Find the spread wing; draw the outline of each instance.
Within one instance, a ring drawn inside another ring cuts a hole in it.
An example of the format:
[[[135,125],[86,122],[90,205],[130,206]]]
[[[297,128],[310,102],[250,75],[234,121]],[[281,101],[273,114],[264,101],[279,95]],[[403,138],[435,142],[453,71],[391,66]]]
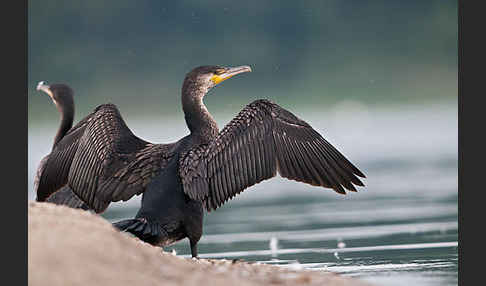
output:
[[[68,177],[69,185],[77,195],[97,213],[104,211],[111,202],[122,200],[126,201],[135,195],[141,194],[150,181],[165,165],[170,157],[169,150],[172,144],[153,144],[145,141],[134,135],[124,122],[116,106],[108,103],[97,108],[92,120],[88,123],[82,136],[79,140],[79,145],[73,158]]]
[[[364,186],[357,176],[365,177],[363,173],[359,170],[307,123],[301,120],[288,111],[267,100],[256,100],[244,108],[219,134],[216,139],[208,145],[192,150],[182,159],[179,172],[184,186],[184,191],[189,197],[203,202],[204,207],[209,211],[215,209],[250,186],[275,176],[277,172],[284,178],[333,189],[339,193],[345,194],[345,189],[357,191],[353,185]]]
[[[142,193],[152,177],[158,173],[170,156],[169,151],[172,144],[153,144],[145,141],[134,135],[126,125],[115,105],[111,104],[99,105],[89,116],[84,119],[81,128],[70,130],[49,155],[47,161],[42,168],[37,189],[38,197],[42,186],[47,186],[47,191],[41,192],[43,200],[67,183],[76,195],[93,210],[98,213],[104,211],[112,201],[127,200],[134,195]]]

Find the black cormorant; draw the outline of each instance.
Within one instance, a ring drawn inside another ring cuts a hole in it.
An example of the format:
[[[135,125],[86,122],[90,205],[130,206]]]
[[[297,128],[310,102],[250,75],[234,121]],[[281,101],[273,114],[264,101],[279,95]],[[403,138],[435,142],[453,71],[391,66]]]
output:
[[[61,115],[61,120],[59,128],[54,140],[52,150],[56,148],[57,144],[69,131],[72,127],[74,116],[74,106],[73,91],[68,85],[62,84],[57,84],[47,85],[45,81],[40,81],[35,89],[45,92],[48,96],[49,95]],[[39,181],[43,174],[44,170],[48,164],[49,159],[49,155],[46,155],[41,161],[38,167],[35,179],[34,180],[34,190],[37,195],[36,200],[39,201],[45,201],[61,205],[65,205],[74,208],[78,208],[86,210],[89,209],[87,205],[75,195],[68,185],[60,186],[60,189],[47,198],[41,195],[44,193],[41,189],[38,193]]]
[[[238,74],[252,71],[249,66],[230,67],[200,66],[187,73],[182,86],[182,107],[190,134],[176,142],[167,144],[154,144],[143,140],[134,135],[124,122],[116,106],[112,104],[100,105],[78,125],[78,129],[61,140],[49,159],[55,161],[57,166],[55,183],[60,184],[68,183],[75,193],[97,213],[103,212],[111,202],[128,200],[135,195],[143,194],[140,208],[135,218],[114,223],[118,229],[129,232],[146,242],[156,245],[163,246],[187,237],[190,243],[192,256],[197,258],[197,243],[202,235],[203,211],[212,211],[247,188],[266,179],[276,176],[277,172],[284,178],[333,189],[338,193],[345,194],[345,190],[356,191],[353,185],[364,186],[357,176],[366,177],[359,170],[307,123],[271,101],[263,99],[256,100],[248,105],[220,131],[215,121],[203,103],[203,98],[212,87]],[[51,188],[45,195],[56,190]]]

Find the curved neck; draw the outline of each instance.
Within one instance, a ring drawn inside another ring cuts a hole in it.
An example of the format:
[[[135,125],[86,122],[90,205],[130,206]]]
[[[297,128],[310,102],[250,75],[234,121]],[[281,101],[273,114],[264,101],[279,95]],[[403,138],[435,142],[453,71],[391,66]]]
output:
[[[210,139],[214,137],[218,134],[218,128],[216,123],[204,104],[202,99],[207,92],[206,88],[199,86],[194,82],[187,78],[184,82],[182,90],[182,105],[185,116],[186,123],[192,135],[200,136],[204,139]]]
[[[56,135],[54,139],[53,148],[54,150],[54,148],[57,144],[65,135],[71,128],[73,123],[74,115],[74,106],[72,105],[67,105],[69,106],[58,107],[58,109],[61,115],[61,122]]]

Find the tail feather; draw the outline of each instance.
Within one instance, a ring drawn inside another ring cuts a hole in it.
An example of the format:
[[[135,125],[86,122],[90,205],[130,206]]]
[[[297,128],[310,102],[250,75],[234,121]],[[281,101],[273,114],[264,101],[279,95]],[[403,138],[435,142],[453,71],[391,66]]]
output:
[[[159,224],[154,222],[150,222],[143,218],[132,219],[124,220],[111,224],[120,231],[128,232],[136,236],[145,242],[152,243],[160,239],[161,235],[163,235],[163,231]]]

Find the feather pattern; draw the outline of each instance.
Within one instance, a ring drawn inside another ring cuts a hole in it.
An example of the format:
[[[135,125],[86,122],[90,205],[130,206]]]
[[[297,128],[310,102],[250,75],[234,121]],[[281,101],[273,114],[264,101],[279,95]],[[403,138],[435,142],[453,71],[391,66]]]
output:
[[[77,208],[85,210],[89,210],[89,207],[67,186],[65,186],[59,190],[51,195],[46,201],[55,204],[67,206],[73,208]]]
[[[49,156],[43,165],[36,189],[39,198],[45,199],[58,190],[67,183],[77,196],[93,210],[98,213],[103,212],[111,202],[130,199],[132,196],[141,194],[154,176],[163,169],[171,155],[169,151],[174,144],[153,144],[145,141],[135,136],[126,125],[115,105],[111,104],[104,104],[99,106],[66,134]]]
[[[363,173],[359,170],[307,123],[281,107],[267,100],[261,99],[250,103],[230,122],[224,128],[213,141],[206,145],[197,147],[181,157],[179,172],[183,185],[184,191],[190,198],[201,201],[208,211],[214,210],[247,188],[262,181],[276,176],[277,172],[284,178],[332,189],[339,193],[346,194],[346,189],[350,191],[357,191],[353,184],[363,187],[363,183],[356,176],[365,177]]]
[[[170,157],[169,150],[172,144],[153,144],[136,137],[126,125],[115,105],[105,104],[98,107],[93,116],[93,120],[87,125],[86,130],[80,140],[78,149],[73,159],[69,174],[69,184],[80,198],[98,213],[104,211],[110,203],[122,200],[125,201],[143,192],[150,181],[165,165]]]
[[[42,159],[39,165],[36,176],[34,180],[34,189],[38,201],[45,201],[55,192],[67,184],[70,165],[78,147],[79,139],[82,135],[89,120],[86,118],[82,120],[65,135],[62,140],[57,143],[51,153]]]

